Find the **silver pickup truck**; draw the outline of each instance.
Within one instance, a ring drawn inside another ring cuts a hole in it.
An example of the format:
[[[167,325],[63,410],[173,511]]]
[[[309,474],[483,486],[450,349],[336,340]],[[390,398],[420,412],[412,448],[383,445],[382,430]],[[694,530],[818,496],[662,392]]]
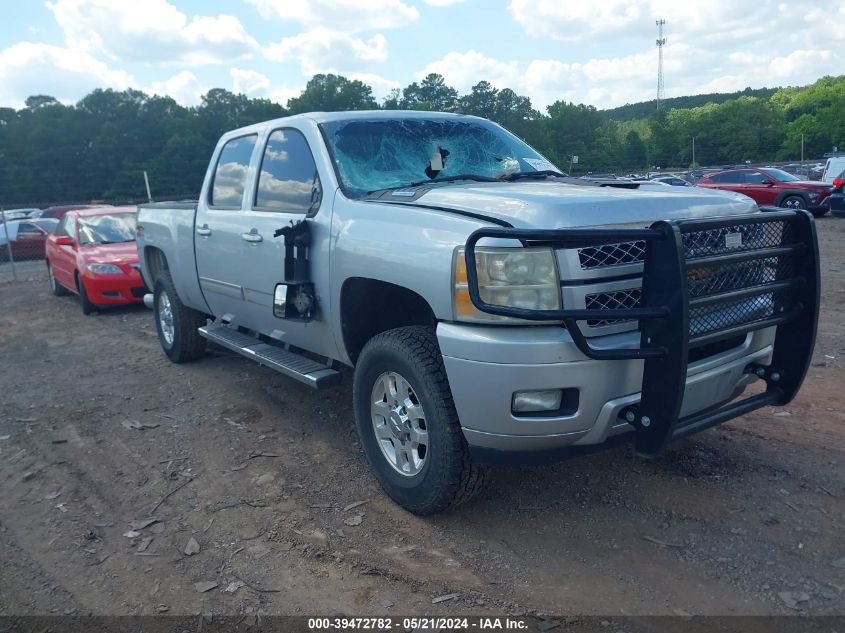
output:
[[[340,365],[352,366],[356,427],[369,462],[387,494],[408,510],[421,514],[439,512],[473,496],[482,486],[488,463],[507,458],[579,453],[620,441],[632,441],[641,456],[658,456],[669,442],[767,405],[784,405],[794,397],[804,377],[814,345],[819,299],[818,256],[813,218],[803,211],[762,211],[746,197],[703,190],[572,179],[515,136],[487,120],[456,114],[384,111],[304,114],[262,123],[224,134],[213,153],[198,202],[145,204],[138,214],[138,247],[162,348],[178,364],[200,356],[208,340],[318,389],[340,382]],[[755,395],[737,399],[755,381]]]

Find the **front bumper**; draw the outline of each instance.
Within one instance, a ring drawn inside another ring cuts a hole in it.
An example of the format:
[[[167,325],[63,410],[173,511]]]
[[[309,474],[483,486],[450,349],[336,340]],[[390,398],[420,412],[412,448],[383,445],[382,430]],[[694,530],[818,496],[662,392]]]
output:
[[[819,269],[817,241],[812,216],[805,211],[777,211],[747,216],[654,223],[649,229],[589,229],[529,230],[506,228],[481,228],[468,238],[465,250],[469,295],[477,310],[536,322],[561,321],[566,327],[513,328],[523,345],[505,344],[491,358],[492,341],[505,327],[467,333],[475,345],[460,340],[461,335],[441,324],[438,333],[459,416],[469,445],[528,450],[577,443],[589,445],[604,441],[621,424],[620,415],[634,430],[637,453],[650,457],[660,455],[667,443],[768,405],[784,405],[794,398],[808,369],[815,340],[819,301]],[[522,245],[573,249],[595,260],[594,251],[610,250],[616,261],[642,261],[641,294],[635,303],[614,307],[541,311],[492,305],[481,300],[474,248],[485,238],[518,240]],[[578,407],[557,418],[522,420],[510,415],[510,396],[519,389],[579,389]],[[589,339],[578,322],[639,322],[638,331]],[[765,381],[764,392],[726,404],[758,377]]]
[[[87,274],[83,276],[86,292],[91,303],[98,305],[114,305],[138,303],[143,301],[143,296],[146,291],[144,283],[138,271],[134,270],[130,273],[117,274],[111,275]]]
[[[503,328],[440,323],[437,334],[454,400],[465,437],[472,448],[498,452],[543,452],[570,446],[583,446],[604,443],[610,436],[635,430],[621,415],[641,401],[643,360],[592,360],[583,356],[566,330],[554,327]],[[680,416],[688,416],[721,404],[736,396],[758,377],[745,371],[750,364],[767,365],[771,360],[776,328],[771,327],[745,335],[738,346],[689,364]],[[577,389],[577,408],[562,415],[546,416],[515,415],[510,409],[513,392],[534,389]],[[640,340],[638,331],[604,337],[603,346],[635,348]]]

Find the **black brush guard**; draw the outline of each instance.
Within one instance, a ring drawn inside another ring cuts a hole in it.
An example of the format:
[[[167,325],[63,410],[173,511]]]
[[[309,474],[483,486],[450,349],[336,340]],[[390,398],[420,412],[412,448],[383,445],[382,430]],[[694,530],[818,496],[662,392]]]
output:
[[[526,230],[507,228],[482,228],[468,238],[465,250],[469,295],[478,311],[532,321],[562,321],[579,350],[589,358],[601,360],[644,360],[641,403],[624,411],[625,419],[635,427],[637,453],[650,457],[660,455],[668,441],[695,433],[767,405],[783,406],[794,398],[803,380],[811,360],[816,334],[819,300],[819,264],[815,227],[812,216],[806,211],[775,211],[742,217],[702,220],[658,221],[649,228],[624,230],[600,229]],[[524,246],[578,249],[644,242],[643,283],[640,305],[635,308],[538,310],[492,305],[482,300],[479,289],[475,247],[482,238],[518,239]],[[770,366],[750,365],[745,369],[767,383],[765,392],[682,418],[680,414],[685,390],[689,350],[772,326],[778,326]],[[641,334],[639,348],[600,349],[593,347],[578,326],[578,321],[639,321]]]

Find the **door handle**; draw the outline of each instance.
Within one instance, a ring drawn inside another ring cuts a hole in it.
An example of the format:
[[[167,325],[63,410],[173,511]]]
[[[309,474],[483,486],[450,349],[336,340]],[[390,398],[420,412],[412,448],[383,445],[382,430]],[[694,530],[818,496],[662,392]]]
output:
[[[206,237],[211,235],[212,231],[211,230],[208,226],[207,224],[203,224],[201,227],[197,227],[196,232],[198,235]]]
[[[257,243],[263,241],[263,237],[259,234],[256,228],[252,228],[248,233],[242,233],[242,239],[248,242]]]

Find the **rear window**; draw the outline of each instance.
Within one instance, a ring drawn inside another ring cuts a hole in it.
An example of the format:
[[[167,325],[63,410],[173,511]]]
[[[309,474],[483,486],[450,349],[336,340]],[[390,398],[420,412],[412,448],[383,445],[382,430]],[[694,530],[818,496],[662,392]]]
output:
[[[251,156],[257,138],[256,134],[232,139],[227,142],[221,151],[215,171],[211,195],[209,203],[213,206],[234,207],[241,208]]]

